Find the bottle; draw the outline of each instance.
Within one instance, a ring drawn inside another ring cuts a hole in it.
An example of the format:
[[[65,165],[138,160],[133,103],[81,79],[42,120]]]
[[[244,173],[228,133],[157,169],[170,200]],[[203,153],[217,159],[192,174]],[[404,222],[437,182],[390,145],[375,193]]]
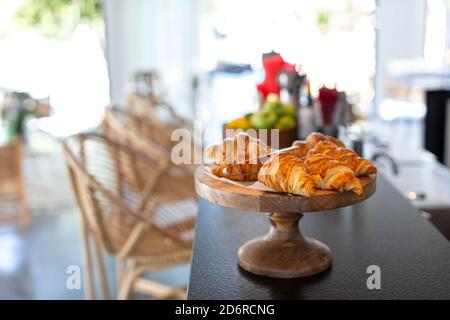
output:
[[[298,135],[300,139],[305,139],[310,133],[315,131],[316,124],[313,105],[314,105],[314,101],[312,97],[311,91],[311,87],[308,79],[305,77],[304,83],[304,87],[306,88],[305,92],[300,99],[302,103],[301,103],[297,113],[298,119]]]

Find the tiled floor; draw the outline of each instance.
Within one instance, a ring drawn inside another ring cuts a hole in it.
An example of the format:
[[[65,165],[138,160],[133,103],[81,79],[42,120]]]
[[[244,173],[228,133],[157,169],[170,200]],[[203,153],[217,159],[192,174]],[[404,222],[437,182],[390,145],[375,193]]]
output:
[[[72,265],[81,266],[81,253],[78,214],[74,208],[58,214],[37,216],[33,218],[29,227],[25,228],[14,226],[0,226],[0,299],[83,299],[83,290],[69,290],[66,285],[68,274],[66,274],[67,268]],[[189,274],[189,266],[182,266],[172,269],[148,274],[152,279],[176,286],[187,286]],[[106,256],[106,264],[112,292],[115,297],[114,268],[114,260]]]

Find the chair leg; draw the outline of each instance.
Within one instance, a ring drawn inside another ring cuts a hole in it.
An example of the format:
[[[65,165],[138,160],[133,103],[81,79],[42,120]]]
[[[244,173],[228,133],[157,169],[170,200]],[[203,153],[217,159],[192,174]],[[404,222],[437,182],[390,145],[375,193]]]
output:
[[[25,194],[24,195],[22,191],[19,197],[19,204],[20,208],[19,217],[19,223],[22,225],[28,225],[30,220],[30,215],[29,213],[27,200]]]
[[[160,299],[186,299],[186,288],[176,288],[146,279],[140,277],[145,271],[149,271],[149,269],[144,267],[138,267],[126,273],[120,285],[118,299],[121,300],[129,299],[131,292],[134,291],[142,292],[152,296],[153,298]]]
[[[117,256],[116,259],[116,281],[117,285],[116,286],[117,292],[119,292],[121,285],[124,276],[125,264],[124,260]]]
[[[135,281],[137,276],[132,273],[126,273],[123,278],[120,284],[118,292],[118,300],[128,300],[130,297],[134,282]]]
[[[16,151],[15,155],[16,157],[15,161],[19,164],[19,172],[15,180],[17,196],[20,210],[18,218],[18,223],[22,225],[28,225],[30,218],[28,207],[27,198],[26,194],[27,194],[24,177],[22,171],[22,163],[24,158],[23,153],[23,140],[17,140],[16,147]]]
[[[95,298],[93,289],[92,268],[92,260],[91,253],[89,245],[89,234],[86,226],[83,222],[82,231],[82,240],[83,262],[84,274],[85,284],[84,282],[85,299],[89,300],[93,300]]]
[[[103,257],[100,248],[100,244],[97,238],[95,237],[94,249],[96,258],[96,262],[97,270],[101,287],[103,299],[106,300],[110,300],[110,296],[109,292],[108,283],[106,275]]]
[[[166,285],[153,281],[148,279],[140,278],[135,281],[134,289],[137,291],[145,293],[157,299],[186,299],[186,288],[177,288]]]

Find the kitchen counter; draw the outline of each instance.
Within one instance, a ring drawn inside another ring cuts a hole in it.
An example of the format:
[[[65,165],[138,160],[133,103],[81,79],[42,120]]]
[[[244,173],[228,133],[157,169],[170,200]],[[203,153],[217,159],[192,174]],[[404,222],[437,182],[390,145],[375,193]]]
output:
[[[383,168],[380,171],[399,191],[405,198],[412,192],[423,197],[412,198],[411,203],[414,207],[420,210],[435,209],[446,209],[450,211],[450,170],[439,162],[435,161],[433,162],[411,163],[412,164],[398,162],[399,172],[397,175],[392,174],[391,170]]]
[[[188,299],[450,299],[450,244],[429,221],[421,217],[419,212],[380,174],[377,183],[377,192],[369,199],[353,206],[321,213],[306,213],[301,221],[303,234],[318,239],[330,247],[333,257],[333,267],[325,272],[311,277],[292,279],[275,279],[257,276],[249,273],[238,267],[236,254],[239,247],[248,240],[266,234],[269,227],[266,215],[259,213],[236,212],[201,200],[196,232],[188,295]],[[366,269],[371,265],[378,265],[381,270],[381,289],[368,290],[366,282],[369,276]]]

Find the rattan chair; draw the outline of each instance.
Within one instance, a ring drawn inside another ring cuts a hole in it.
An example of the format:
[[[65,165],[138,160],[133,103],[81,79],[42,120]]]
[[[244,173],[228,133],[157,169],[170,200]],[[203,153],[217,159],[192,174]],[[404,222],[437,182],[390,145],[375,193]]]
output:
[[[170,104],[162,98],[151,95],[141,96],[131,92],[128,96],[127,107],[133,113],[144,116],[148,119],[155,121],[158,120],[166,126],[170,127],[172,130],[176,128],[184,128],[194,132],[194,122],[178,114]]]
[[[159,98],[152,95],[145,95],[143,96],[132,92],[127,95],[127,106],[131,111],[148,116],[152,117],[154,116],[158,116],[158,111],[166,113],[171,116],[172,120],[177,118],[177,114],[173,108],[169,104],[165,103]]]
[[[172,141],[171,137],[173,130],[178,129],[164,124],[159,119],[150,118],[121,107],[112,106],[106,109],[105,118],[103,124],[103,132],[110,137],[123,143],[132,145],[138,149],[143,151],[152,156],[164,157],[171,159],[171,154],[174,146],[180,142]],[[174,164],[170,161],[172,165],[172,170],[183,170],[187,178],[186,184],[189,185],[193,195],[195,194],[194,189],[194,174],[197,164],[201,159],[196,159],[196,155],[201,155],[201,146],[197,146],[193,137],[193,132],[188,128],[181,129],[187,129],[191,137],[191,141],[187,141],[184,147],[190,150],[190,155],[187,163]]]
[[[198,210],[198,199],[195,189],[195,185],[194,176],[196,165],[188,163],[175,165],[171,160],[171,152],[167,149],[172,147],[172,143],[168,132],[166,132],[167,136],[163,134],[167,128],[144,117],[136,114],[126,109],[117,107],[111,107],[106,110],[105,119],[102,126],[104,134],[112,139],[133,147],[145,153],[152,158],[160,158],[167,159],[168,163],[167,168],[160,178],[165,182],[167,195],[163,190],[159,190],[158,195],[159,199],[167,204],[166,210],[170,211],[170,214],[175,217],[182,217],[186,214],[185,207],[187,204],[190,209],[189,215],[195,217]]]
[[[93,246],[103,297],[109,299],[109,291],[102,256],[102,251],[116,256],[117,270],[118,298],[127,299],[133,291],[150,293],[155,298],[185,298],[185,289],[174,288],[142,278],[143,272],[189,263],[190,259],[195,218],[188,216],[174,216],[168,208],[174,197],[167,189],[171,187],[165,180],[168,163],[166,158],[151,157],[131,147],[114,141],[103,135],[91,134],[79,134],[64,141],[64,152],[70,175],[82,216],[84,261],[86,281],[86,296],[89,300],[94,297],[93,288],[91,242]]]
[[[3,215],[0,216],[0,222],[17,223],[24,225],[28,224],[30,219],[22,171],[22,144],[20,138],[16,138],[10,143],[0,147],[0,201],[5,202],[14,202],[18,204],[18,213],[5,216]]]

